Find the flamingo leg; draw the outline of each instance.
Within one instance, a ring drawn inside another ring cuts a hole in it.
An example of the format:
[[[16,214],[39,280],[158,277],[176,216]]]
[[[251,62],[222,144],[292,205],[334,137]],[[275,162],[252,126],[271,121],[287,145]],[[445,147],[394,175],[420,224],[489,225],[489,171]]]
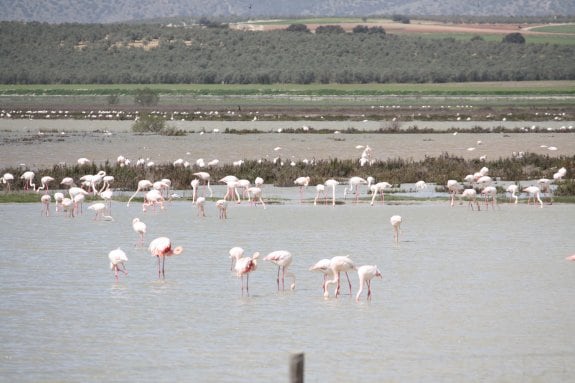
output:
[[[348,273],[347,272],[345,273],[346,275],[349,286],[350,296],[352,293],[352,288]]]
[[[371,282],[370,280],[366,280],[366,283],[368,290],[367,298],[370,299],[371,299],[371,291],[370,282]]]
[[[280,279],[279,278],[281,267],[278,267],[277,279],[276,279],[278,290],[279,292],[279,283]]]

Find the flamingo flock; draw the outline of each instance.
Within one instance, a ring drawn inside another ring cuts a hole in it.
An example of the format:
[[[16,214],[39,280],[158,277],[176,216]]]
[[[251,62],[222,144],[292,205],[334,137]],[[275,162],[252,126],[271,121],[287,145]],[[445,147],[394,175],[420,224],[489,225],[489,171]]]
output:
[[[114,220],[110,214],[114,195],[112,188],[114,177],[102,171],[92,175],[88,174],[76,181],[69,177],[62,178],[60,185],[66,189],[53,193],[57,213],[63,213],[70,218],[83,214],[83,201],[100,198],[87,208],[94,211],[93,221]],[[344,273],[349,289],[349,295],[359,302],[367,289],[366,299],[371,300],[373,295],[371,280],[384,277],[376,264],[357,266],[349,255],[330,258],[324,258],[309,267],[309,271],[322,273],[322,296],[326,298],[342,296],[341,280]],[[454,207],[456,195],[467,201],[472,210],[481,211],[478,194],[482,197],[485,210],[500,208],[497,202],[498,187],[496,177],[489,175],[489,168],[483,167],[478,171],[464,177],[462,181],[448,179],[447,186],[450,196],[450,205]],[[328,188],[331,188],[331,205],[336,206],[336,189],[341,183],[344,188],[343,196],[345,200],[348,194],[353,195],[355,204],[360,203],[361,189],[365,184],[367,196],[371,192],[370,206],[374,205],[376,198],[381,195],[382,206],[385,201],[384,192],[393,186],[386,181],[376,182],[374,177],[353,176],[345,180],[328,179],[316,185],[316,194],[312,204],[328,204]],[[259,204],[267,208],[262,198],[264,183],[262,177],[257,177],[253,184],[248,180],[229,175],[217,181],[226,185],[226,194],[215,202],[219,220],[227,220],[230,203],[238,204],[245,200],[255,207]],[[154,182],[145,179],[139,181],[135,191],[128,200],[126,207],[130,208],[130,202],[141,192],[145,194],[141,212],[165,210],[166,199],[174,196],[169,192],[172,186],[170,179],[162,179]],[[509,185],[505,190],[513,204],[518,204],[520,191],[527,194],[527,205],[543,207],[543,197],[547,197],[552,203],[551,192],[553,183],[562,181],[566,174],[565,168],[561,168],[553,175],[553,179],[540,178],[536,184],[522,188],[515,184]],[[296,291],[296,276],[291,268],[297,260],[289,250],[274,250],[261,259],[277,267],[275,279],[278,292]],[[249,295],[249,275],[259,269],[260,252],[255,252],[250,256],[246,256],[243,248],[235,246],[229,250],[230,269],[241,281],[241,293]],[[171,238],[160,236],[151,241],[147,247],[150,254],[157,259],[157,279],[165,279],[165,259],[183,253],[183,246],[173,246]],[[192,174],[197,177],[190,182],[192,202],[197,208],[197,216],[206,218],[205,203],[214,196],[210,185],[211,175],[203,171]],[[42,216],[49,216],[52,199],[50,191],[55,180],[52,176],[40,177],[40,186],[36,188],[34,171],[24,171],[20,177],[24,190],[41,191]],[[125,265],[129,259],[124,251],[118,248],[109,252],[108,256],[115,280],[119,281],[119,274],[128,275]],[[148,226],[138,218],[132,218],[132,228],[138,237],[135,247],[144,247]],[[392,228],[394,245],[399,247],[402,219],[400,215],[392,215],[389,219]],[[301,176],[292,181],[299,189],[299,201],[303,204],[305,191],[312,179],[308,176]],[[9,192],[15,177],[6,172],[0,180]],[[352,284],[349,272],[357,272],[359,290],[352,296]],[[371,149],[362,155],[363,165],[372,164]],[[414,184],[417,191],[428,188],[426,181],[420,180]],[[81,165],[87,165],[90,161],[82,161]],[[567,258],[574,261],[575,255]],[[286,289],[286,276],[289,284]]]

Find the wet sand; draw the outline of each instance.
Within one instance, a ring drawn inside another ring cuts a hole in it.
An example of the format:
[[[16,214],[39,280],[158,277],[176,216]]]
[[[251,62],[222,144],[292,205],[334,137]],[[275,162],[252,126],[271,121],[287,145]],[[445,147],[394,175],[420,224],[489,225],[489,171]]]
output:
[[[379,121],[328,121],[320,122],[298,121],[279,122],[259,121],[237,122],[202,121],[186,122],[170,122],[172,126],[187,132],[186,136],[167,136],[134,134],[130,130],[133,121],[28,120],[0,120],[0,167],[7,168],[22,165],[32,168],[44,168],[60,163],[75,164],[78,158],[85,157],[97,163],[108,161],[114,162],[120,154],[133,161],[142,158],[159,163],[172,162],[180,158],[191,163],[202,157],[206,162],[217,158],[222,163],[251,159],[272,159],[280,156],[285,161],[338,158],[343,159],[359,159],[362,151],[361,146],[370,145],[374,159],[383,160],[400,157],[421,160],[427,156],[434,157],[447,153],[469,159],[485,156],[488,160],[512,156],[512,152],[528,152],[555,156],[575,154],[575,133],[559,133],[559,128],[573,126],[573,121],[525,122],[470,122],[415,122],[403,125],[402,130],[416,124],[420,129],[429,128],[439,131],[456,127],[460,133],[412,134],[390,134],[372,133],[386,124]],[[486,128],[501,126],[508,128],[535,126],[551,130],[544,133],[464,133],[475,126]],[[341,133],[318,134],[304,133],[279,133],[286,129],[301,129],[304,125],[317,129],[337,130]],[[225,129],[246,130],[255,129],[263,133],[237,134],[225,134]],[[344,133],[349,128],[358,129],[361,133]]]

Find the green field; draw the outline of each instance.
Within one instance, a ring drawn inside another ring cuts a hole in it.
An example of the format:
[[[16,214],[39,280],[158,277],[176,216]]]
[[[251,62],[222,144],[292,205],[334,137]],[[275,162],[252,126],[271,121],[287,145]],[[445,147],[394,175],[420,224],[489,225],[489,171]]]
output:
[[[241,96],[260,95],[347,96],[390,95],[394,94],[403,95],[527,95],[531,94],[546,95],[575,95],[575,81],[526,81],[524,82],[489,82],[402,84],[311,84],[307,85],[293,84],[272,84],[268,85],[252,84],[243,85],[201,84],[129,84],[111,85],[89,84],[82,85],[74,84],[30,85],[0,85],[0,95],[87,95],[130,94],[140,89],[149,88],[164,94],[183,95],[212,95],[219,96],[234,95]]]
[[[539,27],[535,27],[530,30],[538,32],[559,33],[566,33],[575,34],[575,24],[563,24],[561,25],[552,25]],[[574,36],[570,38],[574,38],[575,36]]]

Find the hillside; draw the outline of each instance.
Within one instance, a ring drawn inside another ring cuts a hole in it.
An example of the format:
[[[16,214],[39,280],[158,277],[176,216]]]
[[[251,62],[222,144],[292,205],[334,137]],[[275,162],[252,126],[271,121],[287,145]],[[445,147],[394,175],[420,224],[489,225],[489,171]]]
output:
[[[85,0],[0,0],[1,13],[0,20],[35,21],[54,23],[74,22],[81,23],[105,23],[175,17],[235,17],[239,18],[333,16],[368,16],[402,14],[413,16],[454,15],[479,16],[505,16],[509,17],[530,16],[575,16],[575,1],[569,0],[387,0],[315,0],[311,2],[306,0],[281,1],[277,0],[103,0],[96,1]]]
[[[68,24],[55,25],[34,23],[0,22],[0,84],[82,83],[106,84],[115,83],[202,83],[206,84],[339,83],[406,83],[490,81],[575,80],[575,69],[572,64],[575,53],[575,45],[505,43],[500,40],[492,42],[468,37],[463,41],[451,38],[433,39],[386,34],[382,29],[348,33],[338,32],[310,33],[279,30],[261,33],[218,28],[173,28],[152,24],[109,24],[91,25]]]

